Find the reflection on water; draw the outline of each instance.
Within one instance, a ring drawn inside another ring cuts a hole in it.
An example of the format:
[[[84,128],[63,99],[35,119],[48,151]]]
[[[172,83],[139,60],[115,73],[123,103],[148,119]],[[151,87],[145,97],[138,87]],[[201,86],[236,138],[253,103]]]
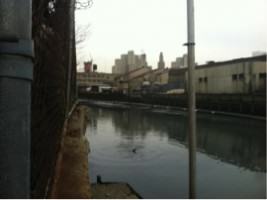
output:
[[[90,158],[90,175],[93,182],[97,174],[101,174],[105,181],[120,181],[129,182],[144,198],[187,198],[188,173],[187,130],[185,114],[177,115],[162,114],[137,110],[112,110],[96,108],[90,108],[90,119],[87,131],[92,151]],[[199,198],[261,198],[265,197],[266,165],[266,146],[265,123],[261,121],[223,117],[202,114],[198,116],[197,125],[197,142],[198,146],[197,161],[198,171],[197,181]]]

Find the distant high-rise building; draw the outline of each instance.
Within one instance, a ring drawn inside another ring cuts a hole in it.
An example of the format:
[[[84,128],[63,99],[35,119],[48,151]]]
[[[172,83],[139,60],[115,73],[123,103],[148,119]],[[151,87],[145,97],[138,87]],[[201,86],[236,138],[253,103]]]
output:
[[[128,72],[133,70],[134,68],[135,70],[135,63],[136,63],[134,51],[128,51],[128,56],[127,54],[128,58],[128,62],[126,66],[126,71]]]
[[[147,66],[146,58],[146,54],[141,54],[140,59],[140,63],[142,67],[143,65],[143,67]]]
[[[122,54],[120,59],[121,61],[121,65],[124,66],[126,66],[128,62],[128,55],[126,54]],[[126,69],[123,70],[126,72]],[[124,67],[124,68],[125,68],[126,67]]]
[[[165,63],[163,57],[163,53],[161,52],[159,57],[158,68],[158,69],[162,69],[165,68]]]
[[[136,66],[140,66],[141,68],[141,60],[139,55],[135,55],[134,62],[134,69]]]
[[[171,68],[183,68],[187,67],[187,58],[188,60],[187,54],[185,54],[181,57],[177,57],[176,60],[171,63]]]
[[[183,67],[188,67],[188,55],[186,54],[184,54],[182,58],[183,58]]]
[[[146,56],[146,54],[136,55],[135,56],[134,51],[128,51],[128,53],[126,54],[122,54],[119,59],[115,59],[115,63],[113,67],[112,68],[112,73],[117,74],[123,74],[141,67],[147,67]]]

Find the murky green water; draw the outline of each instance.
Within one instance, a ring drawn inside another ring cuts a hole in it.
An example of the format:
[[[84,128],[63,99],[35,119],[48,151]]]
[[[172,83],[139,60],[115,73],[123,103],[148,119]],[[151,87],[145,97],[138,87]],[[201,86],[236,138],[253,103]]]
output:
[[[87,129],[87,136],[89,137],[91,150],[89,164],[91,181],[95,183],[97,174],[102,176],[103,181],[124,182],[128,182],[143,198],[188,198],[188,160],[186,114],[176,115],[162,114],[138,110],[118,110],[112,109],[90,108],[90,120]],[[198,116],[197,129],[198,143],[197,162],[197,198],[266,198],[266,144],[265,121],[260,121],[202,114]]]

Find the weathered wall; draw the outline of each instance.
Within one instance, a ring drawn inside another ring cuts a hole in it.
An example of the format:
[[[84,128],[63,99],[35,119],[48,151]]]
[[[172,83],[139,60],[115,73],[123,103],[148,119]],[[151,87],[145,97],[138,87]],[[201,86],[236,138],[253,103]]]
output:
[[[137,69],[136,69],[128,73],[115,78],[115,84],[117,88],[125,93],[129,92],[128,91],[128,85],[130,89],[135,87],[132,86],[139,85],[140,85],[140,79],[143,78],[142,76],[152,70],[151,69],[150,67],[142,67]],[[130,80],[130,84],[129,86],[128,84],[128,80]]]
[[[59,199],[63,198],[70,199],[68,198],[81,199],[87,199],[91,197],[90,183],[89,178],[89,168],[88,155],[90,150],[88,141],[85,136],[86,129],[88,118],[88,108],[85,106],[81,106],[77,105],[71,114],[69,118],[65,121],[64,130],[60,151],[56,166],[55,175],[53,181],[52,190],[51,194],[48,198]]]
[[[158,75],[156,81],[158,83],[163,84],[167,84],[169,80],[169,71],[164,71],[164,72]]]
[[[254,94],[250,95],[246,94],[196,94],[196,103],[197,109],[202,109],[225,112],[236,113],[248,114],[253,115],[266,116],[266,96],[263,94]],[[142,103],[154,105],[161,105],[183,107],[187,107],[187,103],[188,103],[186,94],[169,95],[165,94],[155,94],[135,95],[129,96],[121,94],[113,93],[115,94],[93,94],[80,92],[79,96],[84,99],[93,100],[116,101],[127,102]]]
[[[262,90],[266,90],[266,62],[256,62],[253,64],[253,68],[252,75],[253,73],[252,85],[252,89],[253,91]],[[265,80],[264,78],[260,76],[260,74],[264,74],[265,72]]]
[[[204,67],[196,68],[195,75],[196,92],[199,93],[222,94],[226,93],[230,94],[237,93],[243,93],[264,92],[265,89],[266,77],[264,81],[264,73],[266,75],[266,60],[259,61],[255,60],[251,60],[243,61],[242,60],[239,62],[227,63],[217,66],[217,65]],[[187,72],[186,75],[187,78]]]
[[[107,84],[112,85],[114,84],[114,80],[115,76],[114,74],[98,72],[92,72],[88,73],[84,72],[81,72],[77,73],[77,82],[78,86],[84,86],[89,87],[94,85],[103,84]]]

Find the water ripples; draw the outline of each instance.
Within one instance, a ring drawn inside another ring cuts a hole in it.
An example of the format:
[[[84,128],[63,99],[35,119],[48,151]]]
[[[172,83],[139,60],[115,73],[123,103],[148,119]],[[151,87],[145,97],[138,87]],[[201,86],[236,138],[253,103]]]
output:
[[[111,147],[107,147],[95,148],[93,152],[89,155],[90,157],[90,162],[92,163],[104,165],[145,165],[149,164],[150,165],[154,163],[161,162],[163,162],[161,160],[168,156],[166,150],[163,145],[157,145],[157,147],[153,146],[147,146],[145,147],[141,144],[137,144],[133,146],[132,146],[117,148]]]

